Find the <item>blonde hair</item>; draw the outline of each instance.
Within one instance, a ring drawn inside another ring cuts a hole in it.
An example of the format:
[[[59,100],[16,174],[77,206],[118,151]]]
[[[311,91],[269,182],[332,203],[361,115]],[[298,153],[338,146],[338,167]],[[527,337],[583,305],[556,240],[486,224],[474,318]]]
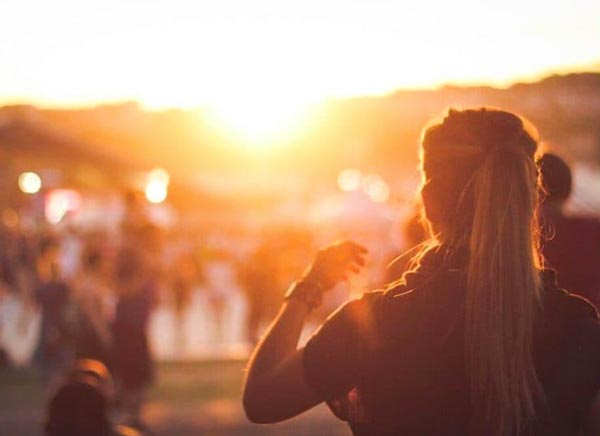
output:
[[[534,325],[540,301],[540,258],[537,245],[537,173],[535,165],[537,134],[523,119],[509,112],[484,108],[478,110],[450,111],[443,121],[426,129],[422,139],[421,159],[423,174],[422,199],[426,216],[438,237],[451,246],[469,248],[469,259],[466,269],[465,336],[465,354],[473,411],[471,434],[517,435],[526,430],[536,418],[536,406],[544,397],[534,366],[532,353]]]

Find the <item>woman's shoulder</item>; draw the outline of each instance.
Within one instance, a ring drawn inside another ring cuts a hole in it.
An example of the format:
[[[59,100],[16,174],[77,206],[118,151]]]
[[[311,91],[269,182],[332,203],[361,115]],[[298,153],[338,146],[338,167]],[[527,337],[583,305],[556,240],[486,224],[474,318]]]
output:
[[[546,278],[542,301],[542,314],[541,331],[546,338],[541,341],[558,341],[568,347],[572,356],[579,356],[582,352],[586,356],[584,360],[594,362],[594,366],[600,365],[600,324],[598,312],[595,306],[585,298],[572,294],[567,291],[556,286],[554,280],[549,282]]]
[[[544,287],[542,297],[542,305],[541,318],[538,324],[537,347],[538,363],[543,370],[542,374],[546,373],[547,387],[557,396],[565,396],[564,392],[570,392],[581,399],[591,397],[600,387],[600,323],[597,310],[593,304],[580,296],[572,294],[556,285],[555,273],[544,271]],[[561,379],[549,381],[553,378],[556,371],[560,371]]]
[[[334,348],[343,343],[359,342],[363,344],[370,343],[377,330],[377,307],[381,303],[384,293],[381,289],[376,291],[365,292],[360,296],[345,303],[327,317],[325,321],[317,330],[309,342],[323,344],[327,344],[324,348]]]
[[[583,297],[573,294],[566,290],[559,287],[556,280],[556,272],[550,269],[542,270],[543,283],[544,285],[543,290],[542,301],[544,313],[567,322],[584,322],[591,325],[597,324],[600,329],[600,323],[598,322],[600,318],[597,308],[589,301]]]
[[[385,293],[383,290],[374,290],[372,291],[365,292],[359,297],[351,300],[346,303],[328,318],[341,318],[350,323],[361,325],[367,320],[371,320],[378,305],[380,305],[384,297]]]

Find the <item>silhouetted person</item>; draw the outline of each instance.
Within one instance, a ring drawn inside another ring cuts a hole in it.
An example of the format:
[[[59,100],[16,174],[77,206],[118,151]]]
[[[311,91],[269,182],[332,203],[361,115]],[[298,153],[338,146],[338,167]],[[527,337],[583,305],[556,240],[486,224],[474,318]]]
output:
[[[126,248],[118,256],[116,276],[118,301],[116,307],[113,331],[114,343],[114,354],[113,358],[114,374],[118,387],[118,397],[120,409],[124,416],[124,423],[137,428],[142,428],[141,415],[145,392],[153,380],[154,376],[154,365],[151,353],[148,336],[148,329],[151,314],[158,300],[158,292],[157,285],[148,269],[148,264],[142,250],[134,248]]]
[[[98,360],[109,366],[110,356],[113,341],[111,327],[112,320],[109,290],[103,276],[103,258],[98,249],[92,248],[86,251],[81,262],[82,268],[73,287],[77,309],[76,358],[85,358]]]
[[[233,256],[227,250],[218,248],[211,251],[209,257],[204,260],[202,266],[203,287],[205,291],[206,300],[212,318],[213,334],[215,350],[225,346],[229,339],[227,326],[230,325],[232,313],[232,304],[237,293],[236,278],[236,271]]]
[[[564,207],[572,191],[572,173],[566,162],[556,155],[547,153],[538,160],[541,175],[543,188],[545,192],[542,196],[542,220],[543,224],[542,251],[548,267],[557,270],[557,279],[560,286],[589,300],[597,306],[600,302],[600,222],[597,218],[567,215],[564,211]]]
[[[241,277],[242,289],[244,290],[248,306],[245,331],[247,340],[253,347],[258,342],[262,324],[269,322],[276,313],[278,304],[282,298],[281,283],[281,271],[280,253],[277,246],[271,240],[264,240],[241,268]],[[278,252],[277,256],[273,256],[273,252]]]
[[[98,361],[85,359],[77,361],[64,382],[51,397],[48,405],[46,419],[44,427],[45,436],[143,436],[137,430],[123,426],[113,426],[110,421],[109,415],[111,396],[111,385],[110,375],[103,364]]]
[[[318,329],[303,348],[297,346],[307,315],[321,304],[324,293],[364,265],[365,249],[351,241],[320,249],[304,276],[287,291],[285,303],[250,359],[243,400],[248,418],[256,423],[274,423],[293,417],[325,401],[336,415],[349,422],[353,435],[376,436],[571,436],[600,435],[600,321],[592,304],[557,287],[553,271],[542,269],[537,244],[538,224],[534,217],[538,202],[537,170],[534,161],[539,135],[525,120],[507,111],[486,109],[450,111],[442,121],[427,128],[422,136],[421,155],[423,179],[420,192],[431,237],[416,256],[416,267],[382,291],[369,292],[341,307]]]
[[[187,339],[185,329],[185,315],[191,303],[194,289],[200,281],[200,271],[192,252],[185,252],[178,255],[171,273],[171,284],[172,298],[174,313],[175,349],[178,357],[183,358],[187,345]]]
[[[59,246],[52,237],[45,237],[40,241],[39,256],[37,263],[38,283],[33,292],[33,302],[39,307],[41,316],[38,340],[34,354],[34,361],[39,369],[42,381],[46,386],[50,386],[70,363],[73,357],[74,345],[73,311],[71,289],[62,278],[58,261]]]
[[[125,214],[121,223],[121,234],[122,238],[115,264],[115,287],[117,299],[113,327],[113,355],[112,359],[114,375],[118,390],[118,404],[125,423],[137,428],[142,428],[141,413],[145,398],[145,394],[154,379],[154,364],[149,344],[148,331],[151,315],[158,301],[159,282],[162,278],[162,264],[160,257],[162,250],[162,235],[160,229],[149,220],[144,209],[144,204],[139,194],[129,191],[125,197]]]

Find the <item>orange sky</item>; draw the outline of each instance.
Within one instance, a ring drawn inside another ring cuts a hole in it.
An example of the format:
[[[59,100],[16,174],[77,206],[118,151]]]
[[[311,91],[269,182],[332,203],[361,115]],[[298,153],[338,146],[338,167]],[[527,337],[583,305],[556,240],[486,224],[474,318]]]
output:
[[[45,105],[86,105],[100,102],[136,99],[149,108],[210,106],[226,117],[251,113],[258,103],[274,117],[293,114],[306,104],[331,97],[383,94],[398,88],[438,86],[443,83],[485,83],[504,85],[517,80],[530,80],[549,73],[600,68],[600,1],[505,1],[457,0],[452,2],[351,0],[221,0],[217,1],[147,0],[104,0],[96,3],[71,0],[3,0],[0,6],[0,103],[28,102]]]

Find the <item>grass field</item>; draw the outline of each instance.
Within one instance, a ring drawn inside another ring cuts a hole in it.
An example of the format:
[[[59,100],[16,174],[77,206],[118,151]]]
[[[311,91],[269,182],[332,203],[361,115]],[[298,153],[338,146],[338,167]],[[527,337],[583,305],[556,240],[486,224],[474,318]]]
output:
[[[150,427],[157,436],[204,436],[247,435],[251,436],[266,435],[299,436],[346,436],[350,434],[346,425],[332,417],[326,407],[320,406],[298,418],[272,426],[259,426],[248,423],[243,414],[240,403],[240,391],[245,361],[208,361],[201,362],[161,363],[158,367],[157,381],[150,392],[144,416]],[[45,395],[31,370],[23,369],[0,370],[0,436],[38,436],[43,418]]]

